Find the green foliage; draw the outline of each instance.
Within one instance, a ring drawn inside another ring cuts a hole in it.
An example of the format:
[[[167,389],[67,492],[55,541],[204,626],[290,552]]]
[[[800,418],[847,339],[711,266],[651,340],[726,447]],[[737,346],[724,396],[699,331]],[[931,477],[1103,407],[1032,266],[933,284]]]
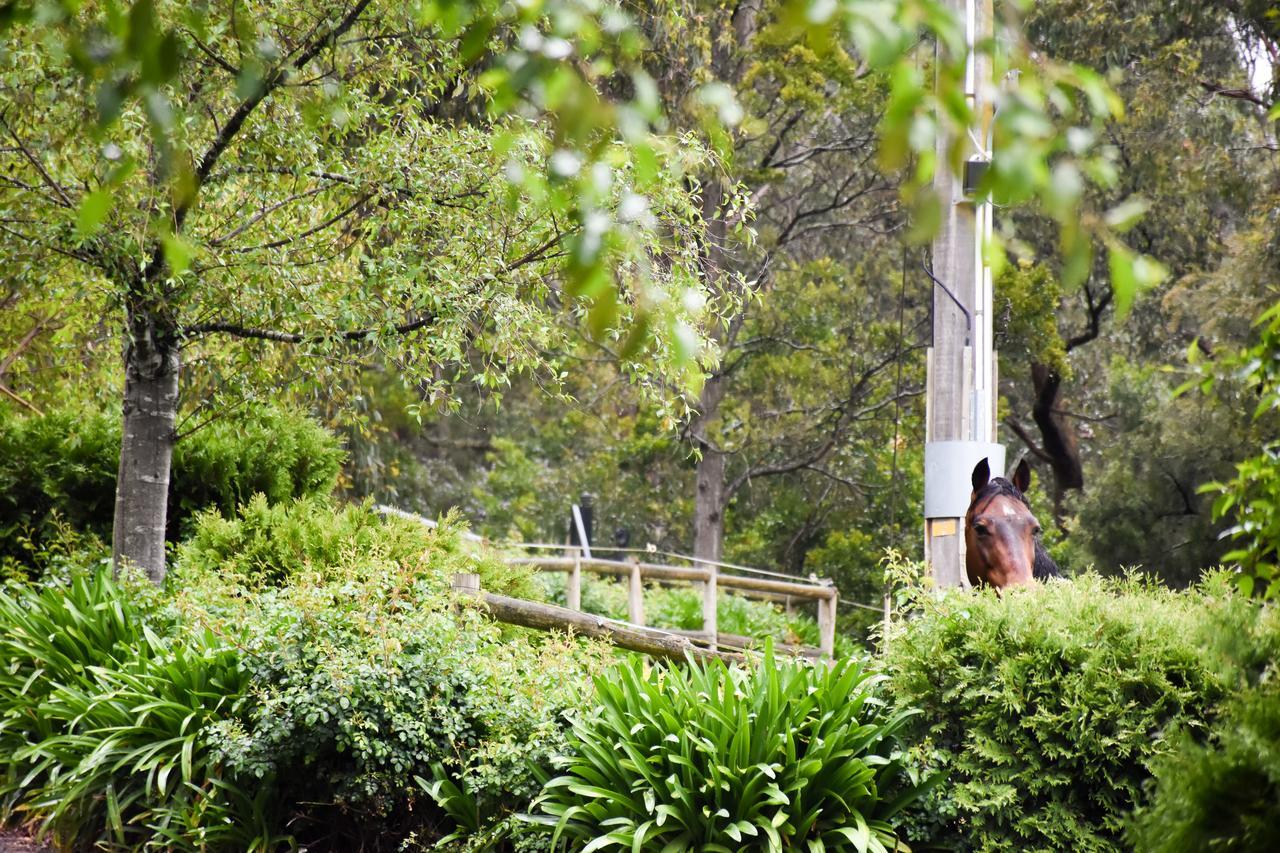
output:
[[[464,567],[463,557],[439,554],[427,571],[412,567],[330,578],[297,574],[288,586],[260,591],[246,602],[234,595],[200,596],[220,603],[197,612],[229,631],[235,625],[255,694],[243,720],[222,720],[210,734],[230,772],[274,786],[273,799],[289,806],[299,835],[347,839],[337,846],[359,847],[360,840],[423,831],[428,835],[456,831],[497,839],[512,831],[511,817],[538,790],[534,769],[563,748],[562,714],[582,702],[586,676],[599,665],[601,654],[570,641],[521,636],[505,637],[498,627],[471,611],[455,617],[439,589],[442,572]],[[412,778],[433,778],[437,767],[455,797],[464,791],[481,820],[464,821],[444,790],[419,790]]]
[[[858,663],[846,661],[831,667],[777,661],[769,650],[757,665],[743,668],[718,662],[652,669],[632,658],[596,681],[599,712],[575,720],[569,755],[561,761],[563,774],[549,781],[535,805],[556,849],[604,848],[737,850],[747,846],[882,851],[896,847],[892,818],[918,790],[905,779],[895,739],[911,712],[886,712],[876,694],[877,677]]]
[[[1222,558],[1239,566],[1238,582],[1247,594],[1257,594],[1267,599],[1280,598],[1280,444],[1272,443],[1263,447],[1260,453],[1245,459],[1236,465],[1235,476],[1224,482],[1207,483],[1201,490],[1220,493],[1213,505],[1214,519],[1230,518],[1235,523],[1223,533],[1236,546]],[[1280,404],[1280,302],[1262,313],[1257,322],[1260,332],[1259,339],[1253,346],[1229,355],[1202,375],[1200,386],[1207,391],[1229,377],[1255,393],[1259,399],[1253,412],[1254,420],[1266,419],[1274,423]]]
[[[1149,803],[1137,813],[1127,836],[1134,849],[1156,853],[1177,853],[1190,850],[1269,851],[1280,847],[1280,678],[1280,611],[1274,605],[1230,606],[1226,597],[1211,606],[1205,615],[1209,645],[1225,681],[1236,688],[1206,731],[1180,731],[1169,751],[1153,761],[1154,786]],[[1226,582],[1221,575],[1212,582]]]
[[[335,487],[345,454],[334,435],[314,420],[298,412],[273,406],[258,406],[238,417],[214,420],[175,446],[170,503],[170,524],[179,523],[210,506],[229,514],[256,494],[264,495],[268,503],[281,503],[302,495],[328,495]]]
[[[437,530],[398,519],[383,521],[366,506],[341,510],[313,497],[273,508],[258,496],[231,522],[211,510],[198,516],[194,541],[181,551],[167,589],[113,583],[106,570],[0,597],[0,807],[49,830],[62,845],[178,849],[267,849],[320,843],[342,850],[394,839],[426,845],[458,830],[479,847],[530,831],[513,818],[539,789],[535,768],[565,748],[565,712],[581,708],[606,651],[571,639],[506,631],[471,608],[453,609],[447,589],[453,573],[479,571],[488,587],[518,595],[532,585],[528,576],[462,550],[457,527],[448,520]],[[420,787],[414,777],[443,783]]]
[[[493,556],[464,552],[456,535],[457,520],[446,518],[444,535],[415,520],[378,514],[371,501],[343,506],[323,497],[303,497],[289,503],[272,504],[258,494],[229,517],[212,508],[197,516],[192,535],[178,549],[186,578],[193,580],[206,575],[221,575],[246,588],[286,585],[304,573],[331,581],[348,576],[370,577],[393,566],[402,571],[427,568],[440,593],[449,588],[451,572],[435,568],[435,562],[446,555],[457,560],[453,571],[479,573],[486,589],[512,595],[537,598],[538,588],[526,569],[512,567]]]
[[[1204,611],[1211,606],[1229,611],[1245,603],[1223,597],[1220,588],[1175,593],[1130,579],[1109,581],[1089,574],[1004,594],[907,590],[907,618],[896,622],[886,643],[890,690],[899,703],[922,710],[905,734],[923,765],[945,772],[948,780],[915,816],[907,839],[967,850],[1021,849],[1099,851],[1116,849],[1127,815],[1140,803],[1156,757],[1169,749],[1168,736],[1181,725],[1195,731],[1211,718],[1225,686],[1205,654]]]
[[[1224,531],[1236,547],[1223,555],[1223,561],[1238,565],[1237,582],[1247,595],[1257,594],[1266,599],[1280,598],[1280,532],[1280,444],[1269,444],[1260,453],[1237,464],[1235,476],[1224,483],[1207,483],[1201,490],[1220,492],[1213,504],[1214,519],[1230,518],[1235,523]]]
[[[1227,477],[1235,461],[1253,454],[1265,435],[1248,418],[1249,396],[1223,386],[1220,396],[1174,395],[1168,372],[1116,358],[1107,367],[1106,404],[1114,414],[1106,423],[1108,443],[1089,467],[1086,490],[1070,502],[1069,534],[1063,547],[1062,564],[1076,569],[1091,565],[1104,574],[1118,574],[1134,566],[1170,585],[1181,588],[1195,583],[1206,568],[1220,564],[1228,548],[1219,540],[1210,510],[1211,500],[1196,493],[1198,485]]]
[[[83,184],[58,173],[53,208],[61,230],[78,243],[101,235],[133,206],[125,203],[131,174],[142,173],[179,216],[137,223],[143,243],[156,244],[169,271],[181,277],[202,249],[215,247],[186,222],[185,213],[226,199],[212,167],[236,158],[242,120],[274,109],[273,121],[285,125],[286,80],[319,72],[320,56],[342,48],[346,67],[361,69],[365,40],[338,36],[384,29],[415,49],[403,51],[447,81],[472,75],[474,95],[494,114],[542,113],[559,152],[535,168],[511,170],[514,183],[565,220],[593,224],[565,241],[567,292],[589,304],[596,332],[614,327],[625,292],[614,276],[621,267],[637,267],[644,285],[661,276],[643,260],[644,228],[624,210],[613,214],[599,166],[626,163],[621,182],[628,194],[661,200],[661,177],[677,169],[654,79],[644,65],[644,29],[616,7],[572,0],[511,6],[488,1],[311,7],[326,23],[319,31],[298,26],[303,8],[265,8],[253,3],[225,22],[217,10],[136,0],[127,14],[105,14],[60,0],[18,5],[0,21],[7,49],[41,85],[65,88],[66,109],[33,117],[43,124],[61,120],[64,144],[121,135],[123,160],[73,196],[66,188]],[[898,0],[889,4],[835,3],[816,12],[789,0],[769,9],[771,42],[803,45],[815,63],[839,49],[840,65],[857,67],[842,47],[849,42],[860,61],[892,81],[890,104],[880,125],[882,159],[887,170],[902,169],[913,151],[922,155],[909,180],[918,188],[929,184],[936,130],[943,125],[958,139],[973,118],[962,89],[966,54],[962,23],[944,6],[930,0]],[[1067,246],[1088,246],[1090,231],[1104,235],[1121,270],[1143,269],[1100,219],[1077,216],[1083,174],[1103,183],[1114,168],[1088,129],[1123,111],[1101,75],[1084,68],[1030,59],[1010,22],[997,40],[1014,48],[994,53],[997,79],[1011,66],[1027,71],[1026,79],[1003,94],[993,124],[1002,144],[988,181],[1014,201],[1038,199],[1061,225]],[[361,137],[348,129],[382,125],[373,147],[414,118],[398,110],[397,121],[365,122],[381,106],[398,109],[400,97],[440,85],[418,69],[378,65],[381,86],[334,75],[331,88],[297,95],[294,156]],[[714,67],[685,101],[713,149],[729,153],[744,110]],[[626,346],[634,351],[652,331],[677,363],[690,364],[696,348],[684,316],[659,298],[636,303],[639,335]],[[922,29],[939,41],[938,92],[910,55]],[[245,57],[238,69],[197,62],[204,53]],[[25,167],[19,187],[41,187],[41,166],[14,159]],[[415,75],[414,85],[385,98],[391,80]],[[497,56],[477,75],[470,67],[492,47]],[[110,274],[115,252],[105,252],[95,265]],[[663,20],[678,26],[684,17],[664,9]],[[516,31],[540,34],[537,38],[503,38]],[[227,113],[240,116],[235,124],[216,120]],[[294,190],[306,170],[293,172]]]
[[[212,721],[236,717],[243,710],[248,682],[234,645],[212,631],[195,627],[166,637],[156,633],[150,608],[136,602],[103,571],[78,577],[68,586],[0,595],[0,736],[0,805],[35,819],[65,847],[133,846],[148,842],[163,846],[265,849],[280,841],[265,825],[264,800],[250,787],[238,787],[222,775],[221,762],[210,747],[207,728]]]
[[[995,313],[1009,319],[1003,330],[1009,339],[997,343],[1001,356],[1018,356],[1022,361],[1044,364],[1067,380],[1071,377],[1071,365],[1067,358],[1065,343],[1059,331],[1057,315],[1062,294],[1061,286],[1048,265],[1021,260],[1016,265],[1006,266],[995,286]]]
[[[479,572],[486,590],[527,597],[536,587],[528,572],[464,549],[456,522],[446,518],[438,529],[400,518],[381,518],[369,505],[338,507],[313,498],[271,507],[258,498],[229,520],[211,511],[200,516],[193,538],[181,549],[171,581],[183,622],[211,625],[236,637],[255,693],[242,718],[220,721],[210,733],[228,770],[239,778],[264,780],[303,837],[345,838],[339,846],[359,846],[362,839],[420,834],[426,839],[460,829],[475,841],[501,838],[518,828],[510,818],[537,791],[532,766],[543,765],[563,744],[562,712],[577,707],[602,653],[569,640],[507,633],[472,610],[452,611],[448,592],[453,573]],[[448,792],[476,800],[480,826],[453,826],[461,816]],[[413,784],[414,777],[447,782],[448,788]]]
[[[121,418],[108,412],[67,408],[23,419],[8,408],[0,409],[0,520],[0,558],[22,562],[47,562],[39,556],[48,545],[68,541],[68,531],[109,541],[111,535],[120,447]],[[257,492],[273,503],[304,495],[326,495],[333,489],[344,454],[334,436],[306,415],[272,406],[257,406],[239,416],[216,420],[176,444],[170,491],[170,530],[177,532],[197,510],[213,506],[228,514]]]
[[[52,538],[58,521],[109,540],[114,504],[120,442],[120,418],[102,412],[67,410],[30,418],[16,417],[11,406],[0,410],[0,514],[0,553],[7,559],[22,560],[39,549],[41,541]]]

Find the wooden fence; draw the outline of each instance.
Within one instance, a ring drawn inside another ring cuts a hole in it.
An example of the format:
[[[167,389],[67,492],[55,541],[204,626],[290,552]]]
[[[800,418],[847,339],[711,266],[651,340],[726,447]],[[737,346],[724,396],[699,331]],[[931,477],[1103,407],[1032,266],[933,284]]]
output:
[[[624,554],[620,559],[607,559],[592,555],[591,548],[535,543],[487,543],[500,550],[524,552],[504,557],[509,563],[566,575],[566,608],[501,596],[472,587],[471,575],[459,575],[460,592],[481,597],[492,616],[498,620],[532,628],[572,630],[588,636],[605,637],[623,647],[652,654],[681,657],[689,650],[729,658],[758,643],[758,639],[718,631],[719,591],[783,604],[789,611],[797,603],[814,603],[819,636],[819,646],[779,646],[777,650],[810,657],[834,657],[838,592],[830,580],[815,578],[800,578],[753,568],[674,555],[683,565],[642,561],[637,552],[607,549]],[[702,592],[702,629],[682,632],[645,626],[644,593],[646,584],[670,585],[689,584]],[[582,577],[584,573],[627,579],[628,587],[628,620],[623,622],[581,612]],[[436,526],[433,520],[391,507],[379,506],[379,511]],[[527,552],[550,548],[565,552],[560,556],[541,556]]]
[[[828,656],[833,656],[838,595],[834,586],[827,581],[784,580],[774,577],[754,577],[724,572],[721,564],[689,560],[693,565],[676,565],[644,562],[633,556],[619,560],[600,558],[579,553],[571,557],[526,556],[508,558],[512,564],[527,565],[540,571],[567,573],[566,592],[567,610],[581,611],[582,573],[626,578],[628,582],[628,624],[645,626],[644,589],[646,583],[689,584],[700,590],[703,598],[701,631],[677,632],[709,647],[739,647],[749,644],[749,638],[721,633],[718,628],[719,590],[729,590],[744,596],[789,604],[799,601],[816,603],[820,645],[816,649],[801,647],[796,652]]]

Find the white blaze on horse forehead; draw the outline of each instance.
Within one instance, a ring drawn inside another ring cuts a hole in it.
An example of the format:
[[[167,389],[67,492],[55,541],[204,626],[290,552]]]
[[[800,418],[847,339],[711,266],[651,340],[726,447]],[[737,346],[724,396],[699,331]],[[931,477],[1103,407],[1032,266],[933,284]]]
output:
[[[1019,513],[1012,505],[1005,503],[1002,507],[1002,512],[1004,516],[1009,517],[1017,516]]]

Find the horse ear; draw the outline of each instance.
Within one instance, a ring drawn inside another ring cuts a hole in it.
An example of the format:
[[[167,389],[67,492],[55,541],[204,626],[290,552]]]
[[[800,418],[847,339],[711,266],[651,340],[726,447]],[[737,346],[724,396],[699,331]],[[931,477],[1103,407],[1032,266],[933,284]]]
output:
[[[1031,471],[1027,461],[1024,459],[1019,462],[1014,474],[1012,482],[1019,491],[1025,494],[1029,489],[1031,478]]]
[[[988,483],[990,476],[990,468],[988,458],[983,458],[973,469],[971,481],[973,489],[976,492]]]

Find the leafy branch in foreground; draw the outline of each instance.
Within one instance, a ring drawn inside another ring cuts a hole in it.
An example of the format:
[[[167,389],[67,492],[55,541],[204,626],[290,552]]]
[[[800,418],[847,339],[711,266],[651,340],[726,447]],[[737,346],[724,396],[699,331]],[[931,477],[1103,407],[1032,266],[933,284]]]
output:
[[[1280,444],[1272,443],[1261,448],[1260,452],[1237,464],[1235,476],[1225,482],[1210,482],[1199,487],[1201,493],[1217,493],[1212,509],[1215,520],[1231,519],[1234,523],[1220,534],[1236,545],[1223,559],[1238,566],[1236,581],[1245,593],[1269,599],[1280,599]],[[1280,303],[1276,303],[1258,318],[1259,340],[1255,345],[1208,363],[1203,362],[1198,345],[1194,343],[1188,357],[1200,375],[1180,388],[1180,392],[1196,386],[1203,392],[1212,392],[1218,383],[1239,382],[1259,399],[1253,414],[1255,420],[1275,417],[1280,408]]]

